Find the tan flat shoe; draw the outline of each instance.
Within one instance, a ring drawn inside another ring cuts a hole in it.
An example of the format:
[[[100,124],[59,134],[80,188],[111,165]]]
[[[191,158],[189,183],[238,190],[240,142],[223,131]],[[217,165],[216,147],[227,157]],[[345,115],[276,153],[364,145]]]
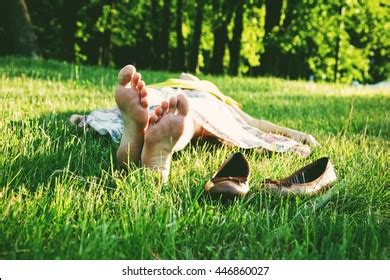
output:
[[[315,194],[326,188],[330,186],[337,180],[337,176],[334,169],[333,165],[328,157],[322,157],[314,162],[302,168],[295,172],[290,176],[280,180],[265,179],[265,187],[273,191],[278,192],[285,194],[289,193],[304,194],[308,194],[310,195]]]
[[[225,198],[233,198],[239,196],[243,196],[249,191],[249,187],[248,182],[250,173],[249,168],[249,163],[245,158],[242,153],[238,152],[231,155],[222,165],[219,169],[212,177],[209,182],[205,185],[205,191],[209,193],[211,197],[216,198],[220,197]]]

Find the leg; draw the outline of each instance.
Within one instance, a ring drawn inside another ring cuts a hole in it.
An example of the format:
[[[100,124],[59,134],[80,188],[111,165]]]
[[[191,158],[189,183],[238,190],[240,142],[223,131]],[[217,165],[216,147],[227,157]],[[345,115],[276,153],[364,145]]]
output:
[[[131,160],[135,163],[139,163],[140,161],[142,148],[144,140],[144,134],[148,121],[148,112],[147,91],[145,87],[145,83],[142,81],[141,76],[132,65],[127,65],[118,74],[119,85],[116,91],[115,100],[121,113],[124,123],[124,129],[120,145],[117,151],[117,161],[122,167]]]
[[[88,129],[88,128],[85,121],[86,121],[86,116],[84,115],[74,114],[70,116],[69,120],[73,125],[81,127]]]
[[[299,142],[305,143],[311,146],[319,146],[319,144],[313,136],[309,134],[292,129],[277,125],[265,120],[261,120],[255,119],[250,116],[244,112],[237,106],[232,106],[235,110],[246,122],[264,132],[268,133],[268,132],[272,133],[281,134],[293,139]]]
[[[191,116],[189,114],[189,104],[187,99],[184,95],[180,94],[176,97],[171,97],[169,103],[165,101],[157,108],[149,120],[149,125],[145,132],[145,137],[141,160],[143,165],[146,167],[157,170],[162,176],[163,182],[167,182],[169,173],[171,160],[173,152],[183,149],[191,140],[197,132],[198,127]]]

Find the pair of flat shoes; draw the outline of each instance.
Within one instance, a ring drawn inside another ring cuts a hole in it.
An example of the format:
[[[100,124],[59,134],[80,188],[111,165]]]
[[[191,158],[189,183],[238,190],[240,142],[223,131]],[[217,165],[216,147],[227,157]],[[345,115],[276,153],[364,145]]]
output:
[[[264,183],[265,187],[272,191],[284,194],[290,193],[311,195],[315,194],[329,187],[338,179],[332,163],[328,157],[323,157],[298,170],[288,177],[278,180],[266,179]],[[238,152],[233,154],[226,160],[212,177],[205,185],[205,190],[213,198],[218,198],[229,199],[243,196],[249,192],[249,185],[250,169],[249,164],[242,153]]]

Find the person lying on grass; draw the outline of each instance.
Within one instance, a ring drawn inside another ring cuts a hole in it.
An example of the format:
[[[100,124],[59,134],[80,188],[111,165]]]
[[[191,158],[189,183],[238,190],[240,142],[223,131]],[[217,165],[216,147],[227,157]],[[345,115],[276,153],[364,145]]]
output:
[[[317,142],[313,136],[299,131],[276,125],[268,121],[255,119],[241,110],[239,103],[221,93],[215,85],[208,81],[202,81],[190,74],[182,73],[179,79],[170,79],[162,83],[146,86],[139,72],[130,64],[121,69],[118,75],[119,84],[115,94],[115,100],[118,107],[112,110],[99,110],[86,117],[75,115],[71,117],[71,122],[87,124],[102,134],[108,133],[116,140],[121,142],[116,154],[118,164],[123,167],[132,162],[157,171],[161,174],[163,182],[167,182],[173,153],[186,147],[193,138],[213,137],[225,143],[243,148],[260,148],[272,151],[281,152],[291,151],[303,157],[310,155],[310,148],[302,143],[317,147]]]

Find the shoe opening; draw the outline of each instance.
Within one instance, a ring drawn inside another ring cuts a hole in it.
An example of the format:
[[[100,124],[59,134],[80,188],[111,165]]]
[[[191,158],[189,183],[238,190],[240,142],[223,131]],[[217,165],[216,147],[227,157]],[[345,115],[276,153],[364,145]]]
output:
[[[233,154],[229,160],[221,170],[217,173],[215,177],[247,177],[249,174],[249,166],[247,161],[244,157],[242,153],[238,152],[238,153]]]
[[[289,183],[294,184],[301,184],[311,182],[317,179],[324,174],[325,171],[329,160],[329,158],[325,157],[323,157],[303,168],[291,177],[288,180]]]

